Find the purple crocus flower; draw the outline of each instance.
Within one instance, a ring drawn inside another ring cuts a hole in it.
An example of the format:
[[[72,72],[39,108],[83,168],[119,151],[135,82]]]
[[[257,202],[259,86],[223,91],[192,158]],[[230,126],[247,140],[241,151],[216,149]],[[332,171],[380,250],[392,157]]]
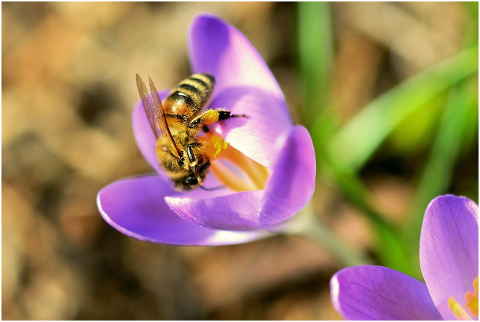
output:
[[[228,143],[230,160],[235,166],[231,167],[216,160],[212,161],[212,170],[204,182],[204,187],[211,188],[223,185],[229,188],[210,191],[199,189],[180,192],[173,190],[172,184],[159,165],[154,152],[155,139],[140,101],[135,105],[133,113],[133,130],[139,149],[157,174],[119,180],[105,187],[98,193],[97,202],[101,214],[108,223],[121,232],[132,237],[147,241],[178,245],[221,245],[242,243],[265,237],[271,232],[281,229],[282,224],[303,208],[312,196],[315,182],[315,157],[311,138],[305,127],[292,125],[283,93],[271,72],[259,54],[246,38],[235,28],[209,13],[195,17],[189,32],[190,56],[193,73],[211,73],[216,79],[214,92],[207,108],[226,108],[235,114],[246,114],[248,119],[230,119],[218,122],[209,127],[210,132]],[[163,100],[169,93],[165,92],[159,92]]]
[[[464,197],[445,195],[432,200],[426,210],[423,222],[420,241],[420,264],[425,283],[392,269],[379,266],[357,266],[344,269],[336,273],[331,280],[331,294],[334,307],[348,320],[427,320],[478,319],[478,229],[478,205]]]

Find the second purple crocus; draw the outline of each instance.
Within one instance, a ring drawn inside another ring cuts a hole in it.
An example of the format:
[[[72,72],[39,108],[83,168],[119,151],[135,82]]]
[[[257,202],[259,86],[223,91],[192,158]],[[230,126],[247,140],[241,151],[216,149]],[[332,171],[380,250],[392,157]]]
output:
[[[97,204],[103,218],[112,226],[126,235],[147,241],[179,245],[217,245],[241,243],[265,237],[272,231],[280,229],[281,225],[302,209],[312,197],[315,184],[315,155],[310,135],[304,127],[292,125],[284,96],[278,84],[260,55],[245,37],[235,28],[216,17],[208,14],[196,16],[191,26],[189,36],[190,56],[193,73],[207,72],[213,75],[216,80],[214,92],[207,108],[228,108],[233,114],[248,114],[248,119],[231,119],[210,126],[210,131],[229,145],[230,160],[234,163],[233,169],[217,160],[212,162],[212,170],[204,183],[205,187],[215,187],[226,183],[229,188],[212,191],[196,190],[185,192],[178,192],[173,189],[171,183],[158,164],[154,151],[155,138],[150,128],[141,102],[136,103],[133,113],[133,130],[139,149],[157,174],[119,180],[105,187],[98,193]],[[162,99],[167,95],[166,91],[159,93]]]
[[[467,320],[478,319],[478,229],[478,205],[464,197],[445,195],[433,199],[426,210],[421,232],[420,247],[420,264],[425,283],[390,268],[366,265],[347,268],[336,273],[331,280],[331,294],[334,307],[348,320]]]

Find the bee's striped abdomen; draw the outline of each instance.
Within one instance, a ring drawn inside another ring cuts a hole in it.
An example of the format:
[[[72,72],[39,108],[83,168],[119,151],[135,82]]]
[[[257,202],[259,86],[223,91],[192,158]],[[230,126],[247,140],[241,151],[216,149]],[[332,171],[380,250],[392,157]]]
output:
[[[211,96],[215,81],[214,77],[209,74],[203,73],[201,74],[194,74],[180,82],[171,92],[164,102],[165,109],[170,113],[176,113],[185,114],[187,108],[193,116],[194,115],[201,110]]]

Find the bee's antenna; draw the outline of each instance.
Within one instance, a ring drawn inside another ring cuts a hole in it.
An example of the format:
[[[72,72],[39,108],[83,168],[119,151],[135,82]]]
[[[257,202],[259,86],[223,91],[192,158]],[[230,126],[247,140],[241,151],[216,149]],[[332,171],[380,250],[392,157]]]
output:
[[[219,190],[227,187],[223,186],[220,186],[212,188],[207,188],[202,185],[199,186],[199,187],[204,190],[207,191],[212,191]]]

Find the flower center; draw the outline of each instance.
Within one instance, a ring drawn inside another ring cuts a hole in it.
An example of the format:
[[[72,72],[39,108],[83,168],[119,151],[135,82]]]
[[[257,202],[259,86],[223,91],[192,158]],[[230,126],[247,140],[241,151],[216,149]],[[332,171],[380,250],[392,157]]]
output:
[[[249,158],[245,155],[225,142],[222,137],[211,133],[207,133],[198,139],[203,143],[206,153],[212,161],[210,169],[221,183],[232,190],[235,191],[261,190],[265,188],[266,182],[269,176],[269,170],[257,162]],[[229,161],[233,167],[228,164],[217,161],[213,162],[216,159],[223,159]]]
[[[471,316],[467,313],[467,309],[470,313],[470,314],[478,318],[478,275],[474,280],[472,284],[475,292],[467,291],[464,297],[466,302],[465,303],[465,308],[461,306],[461,304],[455,300],[453,296],[448,298],[448,303],[449,307],[455,316],[459,320],[472,320]]]

